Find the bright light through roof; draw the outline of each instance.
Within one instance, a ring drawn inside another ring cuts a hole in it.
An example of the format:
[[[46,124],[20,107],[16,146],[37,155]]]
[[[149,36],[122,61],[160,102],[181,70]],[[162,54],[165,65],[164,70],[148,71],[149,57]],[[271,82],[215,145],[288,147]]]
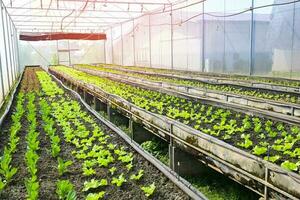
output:
[[[4,3],[14,23],[19,30],[30,31],[57,31],[100,32],[114,25],[127,21],[158,9],[166,8],[171,2],[176,2],[173,0],[142,0],[138,1],[132,0],[121,0],[115,1],[97,0],[95,1],[87,0],[26,0],[3,0]]]

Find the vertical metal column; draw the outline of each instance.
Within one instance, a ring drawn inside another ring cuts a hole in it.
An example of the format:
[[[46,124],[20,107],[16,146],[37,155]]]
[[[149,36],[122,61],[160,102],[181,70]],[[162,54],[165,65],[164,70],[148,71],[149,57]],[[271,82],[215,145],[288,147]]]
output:
[[[225,50],[226,52],[226,44],[225,40],[226,36],[225,38],[226,32],[226,21],[225,23],[226,19],[225,17],[226,11],[226,0],[222,1],[224,2],[224,10],[223,25],[223,40],[224,38],[223,47],[223,60],[222,73],[224,73],[224,69],[227,67],[225,67],[226,65],[225,61],[226,62],[225,56],[226,56]]]
[[[149,35],[149,62],[151,68],[152,66],[152,52],[151,47],[152,49],[151,40],[151,17],[149,16],[151,16],[149,13],[148,17],[148,21],[149,29],[148,27]]]
[[[113,40],[112,27],[110,27],[111,31],[111,54],[112,64],[114,64],[114,60],[113,49]]]
[[[188,49],[189,43],[189,35],[188,37],[189,33],[188,35],[189,31],[189,23],[186,23],[186,31],[185,29],[186,33],[185,40],[186,48],[185,46],[186,50],[186,69],[188,72],[189,68],[189,47]],[[189,12],[186,13],[186,18],[189,18],[189,14],[188,14]],[[186,1],[186,6],[188,5],[188,1]]]
[[[2,17],[2,26],[3,24],[2,28],[3,32],[4,48],[5,54],[6,60],[5,58],[6,63],[7,75],[8,86],[10,89],[10,79],[9,75],[8,62],[7,52],[6,41],[5,43],[6,39],[5,33],[4,22],[4,18],[3,13],[6,16],[4,12],[4,8],[2,3],[1,2]]]
[[[71,55],[70,51],[71,53],[70,48],[70,41],[68,39],[68,54],[69,62],[69,66],[71,66],[71,56],[70,53]]]
[[[121,28],[121,64],[123,67],[124,63],[123,50],[123,32],[122,23],[120,24]]]
[[[133,40],[133,52],[134,66],[136,66],[136,62],[135,47],[135,26],[134,19],[132,20],[133,30],[133,36],[132,34]]]
[[[58,45],[58,40],[56,41],[57,43],[56,47],[57,45],[57,54],[58,64],[60,64],[59,50]]]
[[[103,51],[104,57],[104,62],[106,65],[106,40],[103,40],[103,47],[104,53]]]
[[[4,101],[5,94],[4,89],[4,79],[3,81],[4,76],[3,78],[2,68],[1,55],[0,56],[0,71],[1,85],[2,97]]]
[[[15,65],[15,75],[17,79],[18,76],[18,61],[17,52],[17,48],[15,38],[17,37],[17,33],[13,24],[12,22],[12,28],[13,34],[12,41],[14,49]]]
[[[293,19],[292,26],[292,37],[291,52],[291,61],[290,74],[290,78],[292,78],[292,74],[293,70],[292,71],[293,66],[294,50],[293,52],[294,48],[295,30],[295,4],[297,3],[293,3],[293,16],[292,21]]]
[[[9,69],[11,69],[10,72],[11,79],[10,82],[11,86],[13,83],[13,75],[12,64],[13,66],[12,59],[12,53],[10,45],[10,37],[9,22],[10,22],[8,16],[7,12],[6,15],[6,24],[7,36],[8,50],[9,54],[8,57],[9,55],[10,66],[8,66],[8,72],[9,74]]]
[[[20,61],[19,48],[18,35],[16,27],[15,29],[16,35],[15,39],[17,50],[17,58],[18,64],[17,62],[18,72],[18,77],[21,71]]]
[[[250,77],[253,73],[254,59],[254,9],[253,11],[254,5],[254,0],[252,0],[251,9],[251,17],[250,34],[250,56],[249,75]]]
[[[9,43],[11,47],[11,55],[13,63],[12,64],[12,75],[13,79],[12,82],[14,82],[16,78],[15,62],[15,56],[14,52],[15,52],[12,38],[13,36],[11,21],[8,22],[10,22],[9,25],[10,34],[9,35]]]
[[[174,64],[173,55],[174,57],[173,53],[174,55],[173,44],[173,7],[171,3],[171,14],[170,12],[171,18],[171,69],[174,69]]]
[[[204,16],[205,10],[204,8],[205,2],[201,3],[203,4],[202,7],[202,67],[201,72],[204,72],[205,66],[205,14]]]

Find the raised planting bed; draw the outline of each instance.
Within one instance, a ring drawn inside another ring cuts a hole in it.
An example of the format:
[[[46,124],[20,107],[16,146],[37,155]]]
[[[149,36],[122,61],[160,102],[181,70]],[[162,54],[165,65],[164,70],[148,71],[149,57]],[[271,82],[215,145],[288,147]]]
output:
[[[70,200],[77,199],[189,199],[191,198],[180,189],[152,164],[139,154],[129,145],[113,130],[89,112],[77,99],[72,93],[66,91],[56,84],[48,73],[38,68],[26,68],[17,97],[14,100],[10,111],[1,127],[1,143],[0,147],[2,156],[0,162],[0,199],[66,199]]]
[[[233,75],[216,73],[191,71],[179,70],[166,69],[158,68],[140,67],[134,66],[126,66],[107,64],[95,64],[98,66],[114,68],[121,69],[126,69],[126,71],[137,72],[146,72],[160,74],[171,75],[175,76],[180,75],[197,78],[204,80],[209,80],[213,82],[226,83],[234,84],[236,83],[247,86],[251,86],[268,89],[276,89],[284,91],[296,92],[300,92],[300,86],[299,79],[292,79],[277,77],[265,76],[267,77],[257,76],[253,76],[239,75],[235,74]]]
[[[74,68],[84,72],[94,75],[102,76],[122,82],[143,87],[143,86],[155,88],[162,90],[168,91],[182,95],[192,98],[209,101],[215,104],[224,104],[229,107],[238,107],[241,109],[252,110],[266,115],[273,116],[294,122],[299,123],[300,119],[300,105],[295,104],[281,103],[276,102],[269,100],[263,100],[258,98],[250,97],[246,97],[242,95],[229,94],[222,92],[203,89],[187,86],[164,82],[155,81],[117,73],[109,72],[104,71],[96,69],[90,69],[90,67],[75,67]]]
[[[76,66],[74,68],[87,73],[94,75],[103,76],[107,77],[121,81],[125,83],[129,83],[135,85],[156,87],[160,89],[172,90],[184,95],[201,99],[204,98],[213,102],[220,103],[224,103],[230,106],[238,106],[242,107],[253,108],[263,113],[268,113],[271,115],[275,115],[282,118],[287,118],[293,121],[299,122],[300,112],[300,105],[296,104],[279,102],[253,97],[248,97],[244,95],[240,95],[217,91],[204,89],[199,88],[160,81],[151,80],[146,77],[141,78],[141,77],[133,75],[127,75],[127,73],[122,72],[105,68],[101,68],[87,65],[83,67],[82,64],[80,67]]]
[[[208,76],[210,77],[194,76],[193,74],[187,75],[184,73],[179,75],[170,73],[162,74],[156,72],[140,71],[136,71],[128,69],[118,68],[120,67],[104,66],[96,66],[105,70],[114,70],[115,74],[118,71],[124,72],[138,77],[150,79],[158,81],[163,81],[178,84],[197,87],[201,88],[205,88],[209,90],[216,90],[228,92],[235,94],[241,94],[254,97],[272,99],[277,101],[281,101],[293,103],[300,103],[299,97],[300,94],[299,87],[295,86],[295,88],[290,89],[286,86],[268,84],[264,86],[264,84],[257,83],[251,82],[251,83],[239,81],[235,81],[230,79],[222,79],[218,77]],[[91,65],[74,65],[84,67],[88,66],[93,66]],[[300,83],[297,81],[295,81],[295,85],[296,84]],[[254,93],[253,90],[257,90]]]
[[[166,134],[179,142],[213,158],[214,163],[222,163],[219,167],[226,171],[227,167],[245,176],[248,183],[256,182],[281,194],[290,198],[296,199],[300,197],[299,190],[300,177],[296,174],[299,173],[299,126],[275,120],[244,114],[228,109],[224,109],[214,106],[210,106],[199,102],[140,88],[99,77],[90,75],[80,71],[65,67],[53,67],[50,71],[61,78],[75,83],[84,87],[92,93],[99,94],[99,97],[108,99],[129,112],[158,127]],[[253,187],[261,188],[260,184]],[[288,172],[288,169],[297,173]],[[281,169],[278,165],[286,169]],[[271,161],[277,165],[271,164]]]

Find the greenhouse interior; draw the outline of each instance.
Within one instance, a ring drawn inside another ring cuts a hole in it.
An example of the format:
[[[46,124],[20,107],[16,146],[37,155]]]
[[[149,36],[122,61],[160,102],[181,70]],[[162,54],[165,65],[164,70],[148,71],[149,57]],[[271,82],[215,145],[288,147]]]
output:
[[[0,200],[97,200],[101,199],[118,200],[191,200],[300,200],[300,0],[47,0],[1,0],[0,31]]]

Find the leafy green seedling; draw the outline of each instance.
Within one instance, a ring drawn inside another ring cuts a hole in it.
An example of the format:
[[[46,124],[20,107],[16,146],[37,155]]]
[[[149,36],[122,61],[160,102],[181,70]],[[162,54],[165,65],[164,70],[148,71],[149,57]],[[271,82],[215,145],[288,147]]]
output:
[[[134,175],[136,174],[132,174],[130,177],[131,180],[140,180],[142,178],[144,170],[139,170],[138,174]]]
[[[274,155],[276,156],[269,156],[271,157],[266,156],[265,155],[264,160],[270,161],[270,162],[274,163],[282,157],[278,155]]]
[[[298,167],[296,163],[291,162],[287,160],[285,161],[282,163],[281,162],[281,167],[290,171],[297,171]]]
[[[74,189],[73,189],[74,187],[72,183],[70,181],[66,180],[59,180],[57,183],[56,193],[58,194],[60,200],[61,199],[66,199],[68,195],[73,196],[69,194],[71,193],[73,193]]]
[[[115,186],[121,187],[124,182],[128,182],[127,181],[125,178],[123,173],[117,178],[113,177],[111,183],[117,185]]]
[[[89,181],[85,181],[84,183],[84,187],[82,191],[88,191],[88,190],[97,188],[101,186],[105,186],[108,185],[108,181],[105,179],[101,179],[100,181],[98,180],[93,179]]]
[[[128,172],[129,171],[133,168],[133,165],[131,161],[130,164],[129,162],[126,166]]]
[[[88,176],[92,175],[96,173],[94,169],[92,168],[84,167],[83,170],[83,175]]]
[[[114,174],[117,169],[116,167],[111,167],[109,170],[112,176],[113,174],[114,176]]]
[[[27,192],[27,199],[33,200],[37,200],[38,198],[39,183],[36,180],[36,176],[34,176],[31,178],[26,180],[25,183],[26,188]]]
[[[261,155],[267,152],[267,147],[263,147],[255,146],[253,149],[253,154],[257,155]]]
[[[143,191],[145,195],[145,196],[150,197],[155,191],[156,187],[154,181],[151,185],[147,186],[144,186],[140,188],[143,190]]]
[[[69,160],[65,162],[59,157],[58,158],[58,171],[60,176],[61,176],[66,172],[68,171],[68,167],[73,164],[73,162]]]
[[[103,191],[102,191],[98,193],[89,193],[87,197],[86,196],[86,200],[97,200],[101,199],[105,196],[105,192]]]

